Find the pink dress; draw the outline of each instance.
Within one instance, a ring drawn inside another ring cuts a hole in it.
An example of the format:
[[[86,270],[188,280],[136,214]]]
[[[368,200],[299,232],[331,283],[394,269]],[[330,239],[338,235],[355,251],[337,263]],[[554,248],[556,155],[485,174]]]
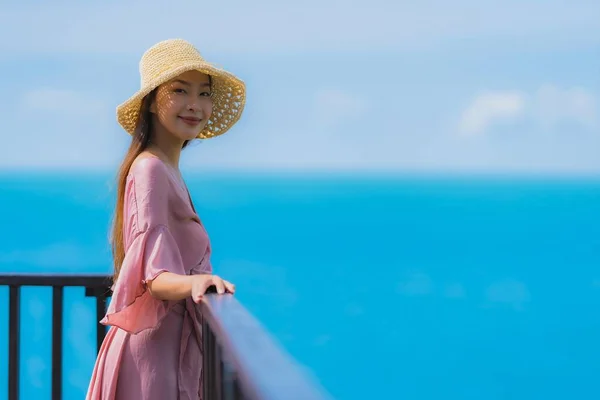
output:
[[[100,349],[93,371],[86,400],[127,400],[202,399],[202,343],[201,317],[198,306],[190,298],[180,301],[162,301],[152,297],[146,287],[146,283],[165,271],[185,275],[203,273],[212,273],[209,238],[194,209],[188,192],[179,182],[172,170],[157,157],[139,158],[131,169],[126,183],[124,214],[124,228],[125,256],[118,280],[114,284],[112,299],[102,323],[111,327]]]

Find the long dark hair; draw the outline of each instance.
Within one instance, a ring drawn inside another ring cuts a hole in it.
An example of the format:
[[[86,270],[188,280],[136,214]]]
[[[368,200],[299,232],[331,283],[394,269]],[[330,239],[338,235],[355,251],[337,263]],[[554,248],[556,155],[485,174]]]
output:
[[[112,227],[111,243],[114,267],[113,283],[117,280],[125,254],[123,228],[124,200],[126,181],[130,168],[137,156],[147,149],[152,140],[151,136],[153,132],[153,116],[150,107],[156,96],[156,88],[143,98],[135,130],[132,138],[131,143],[118,171],[117,180],[117,197]],[[185,141],[182,147],[183,149],[188,145],[189,141]]]

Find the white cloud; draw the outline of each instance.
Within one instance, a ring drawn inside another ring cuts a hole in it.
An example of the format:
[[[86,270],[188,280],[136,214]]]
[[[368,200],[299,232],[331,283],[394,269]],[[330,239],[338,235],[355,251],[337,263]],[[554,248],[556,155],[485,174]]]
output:
[[[599,111],[597,99],[593,93],[581,87],[561,88],[555,85],[545,84],[533,93],[529,94],[517,90],[488,92],[478,95],[463,112],[459,124],[459,133],[466,135],[478,135],[486,132],[493,127],[502,123],[509,124],[525,118],[544,131],[555,129],[563,123],[575,124],[586,129],[592,129],[597,125]]]
[[[508,91],[506,92],[490,92],[482,94],[476,97],[463,113],[460,123],[460,132],[467,135],[471,135],[480,134],[484,132],[492,125],[499,122],[513,120],[524,114],[525,106],[525,99],[522,93],[515,91]]]

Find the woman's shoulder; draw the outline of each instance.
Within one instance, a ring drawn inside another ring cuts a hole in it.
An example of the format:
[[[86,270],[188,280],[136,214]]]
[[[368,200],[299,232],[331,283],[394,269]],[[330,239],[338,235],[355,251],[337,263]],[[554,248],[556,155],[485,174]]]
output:
[[[131,203],[135,208],[138,215],[138,223],[142,231],[146,230],[155,225],[165,224],[168,219],[169,207],[172,190],[167,168],[163,161],[155,156],[142,152],[134,161],[130,167],[128,177],[131,194]]]
[[[170,182],[170,174],[167,167],[163,161],[154,155],[146,153],[143,153],[136,157],[129,170],[129,177],[133,179],[137,185],[167,186]]]
[[[139,176],[144,176],[167,175],[167,167],[161,159],[154,155],[150,153],[143,152],[136,157],[133,162],[129,170],[130,175]]]

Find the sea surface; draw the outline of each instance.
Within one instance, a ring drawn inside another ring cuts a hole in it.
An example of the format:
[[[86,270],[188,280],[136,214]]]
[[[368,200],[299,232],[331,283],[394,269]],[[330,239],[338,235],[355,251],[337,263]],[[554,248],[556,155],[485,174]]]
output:
[[[428,400],[439,399],[531,400],[600,399],[600,193],[600,178],[567,178],[459,176],[239,175],[216,174],[209,177],[186,176],[195,205],[212,239],[215,272],[237,284],[237,297],[311,377],[321,383],[334,398],[343,400],[376,399]],[[115,193],[113,174],[1,173],[0,178],[0,272],[111,272],[108,233]],[[50,399],[51,288],[24,288],[22,298],[21,399]],[[95,358],[95,318],[92,299],[84,297],[83,289],[76,288],[65,291],[64,399],[83,399]],[[0,287],[0,400],[7,398],[8,290]]]

